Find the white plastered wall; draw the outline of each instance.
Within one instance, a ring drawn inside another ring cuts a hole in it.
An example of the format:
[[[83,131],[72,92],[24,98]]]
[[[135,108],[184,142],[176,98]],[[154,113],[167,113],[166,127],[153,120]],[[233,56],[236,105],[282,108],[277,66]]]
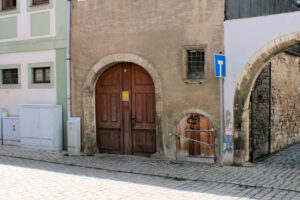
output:
[[[19,0],[20,2],[20,12],[16,14],[12,14],[0,16],[0,19],[5,18],[17,16],[17,38],[5,39],[0,40],[0,42],[18,41],[23,40],[53,37],[56,35],[56,28],[55,24],[56,14],[55,8],[56,0],[53,0],[53,6],[52,8],[39,10],[33,11],[28,11],[27,8],[27,0]],[[30,15],[36,13],[45,12],[49,11],[50,13],[50,34],[38,36],[31,36]]]
[[[224,28],[225,34],[224,39],[227,70],[227,76],[224,82],[224,106],[225,128],[232,128],[233,122],[234,93],[238,83],[242,76],[243,71],[245,70],[246,64],[252,55],[262,47],[271,41],[278,37],[286,34],[295,32],[300,30],[300,25],[299,21],[300,17],[300,11],[288,13],[257,17],[241,19],[228,20],[224,22]],[[233,158],[231,152],[224,155],[224,162],[232,162]]]
[[[49,51],[30,52],[24,53],[0,54],[0,65],[19,64],[21,65],[21,88],[13,89],[0,89],[0,108],[4,108],[8,110],[8,115],[12,116],[19,115],[19,104],[35,103],[40,104],[56,104],[57,100],[56,95],[56,89],[55,76],[56,72],[55,55],[55,50],[51,50]],[[28,63],[40,63],[43,62],[53,62],[54,74],[53,72],[54,88],[43,88],[39,89],[33,88],[28,88]]]

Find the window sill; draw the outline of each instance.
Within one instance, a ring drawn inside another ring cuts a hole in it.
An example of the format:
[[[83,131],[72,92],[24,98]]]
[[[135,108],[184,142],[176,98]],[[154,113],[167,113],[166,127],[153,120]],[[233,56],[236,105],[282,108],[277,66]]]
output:
[[[186,79],[182,80],[185,82],[183,83],[190,84],[202,84],[208,79],[203,79],[205,78],[201,79]]]
[[[0,10],[0,16],[10,15],[17,14],[19,13],[19,9],[17,7],[13,7],[15,8],[5,9]]]
[[[21,88],[21,85],[19,84],[0,84],[0,89],[17,89]]]
[[[12,10],[16,10],[16,7],[11,7],[9,8],[2,9],[4,8],[2,8],[1,12],[11,11]]]
[[[30,89],[47,89],[54,88],[54,84],[52,83],[30,83],[29,88]]]

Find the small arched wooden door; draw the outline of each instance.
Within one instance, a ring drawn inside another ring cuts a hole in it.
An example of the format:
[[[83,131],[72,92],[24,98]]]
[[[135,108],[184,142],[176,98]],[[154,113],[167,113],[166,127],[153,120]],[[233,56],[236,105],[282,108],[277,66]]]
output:
[[[209,120],[205,116],[198,114],[189,114],[183,118],[177,126],[177,158],[189,157],[210,158],[214,158],[214,132],[213,127]]]
[[[101,75],[96,84],[96,115],[97,137],[97,144],[100,152],[123,154],[131,154],[148,156],[156,152],[156,132],[155,89],[152,78],[150,76],[142,67],[132,63],[121,63],[109,68]]]

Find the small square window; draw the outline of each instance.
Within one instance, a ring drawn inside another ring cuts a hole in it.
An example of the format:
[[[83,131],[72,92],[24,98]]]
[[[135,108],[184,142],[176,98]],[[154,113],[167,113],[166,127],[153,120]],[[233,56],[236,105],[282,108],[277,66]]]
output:
[[[183,46],[182,57],[182,62],[183,66],[182,71],[183,79],[185,83],[201,83],[205,81],[207,76],[207,70],[206,55],[205,50],[207,46],[206,44],[200,44],[202,45],[197,45]]]
[[[49,0],[32,0],[32,5],[36,5],[49,4]]]
[[[49,80],[51,80],[50,75],[50,67],[42,67],[40,68],[33,68],[33,81],[34,85],[36,83],[48,83],[52,82]]]
[[[18,70],[17,68],[15,69],[3,69],[2,72],[2,83],[3,85],[10,84],[18,84]]]
[[[204,50],[187,50],[187,73],[188,79],[203,79],[205,76],[204,72],[205,68],[205,54]]]
[[[2,0],[2,10],[7,10],[16,9],[17,0]]]
[[[54,69],[53,62],[44,62],[40,63],[29,63],[28,66],[28,88],[36,89],[45,88],[53,88],[54,86],[55,79],[54,74]]]

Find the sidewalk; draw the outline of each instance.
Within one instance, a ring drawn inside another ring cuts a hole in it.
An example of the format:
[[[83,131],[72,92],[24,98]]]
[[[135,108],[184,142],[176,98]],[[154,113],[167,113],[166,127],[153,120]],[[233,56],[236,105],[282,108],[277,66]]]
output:
[[[27,149],[14,146],[0,146],[0,155],[2,156],[19,158],[73,166],[98,169],[119,172],[144,175],[155,176],[180,180],[194,180],[208,182],[232,184],[247,187],[254,187],[271,188],[289,191],[300,192],[300,144],[296,144],[276,154],[272,157],[262,162],[258,163],[253,167],[220,166],[204,164],[200,163],[182,162],[156,160],[151,158],[134,156],[120,155],[98,154],[94,156],[68,156],[66,153]]]

